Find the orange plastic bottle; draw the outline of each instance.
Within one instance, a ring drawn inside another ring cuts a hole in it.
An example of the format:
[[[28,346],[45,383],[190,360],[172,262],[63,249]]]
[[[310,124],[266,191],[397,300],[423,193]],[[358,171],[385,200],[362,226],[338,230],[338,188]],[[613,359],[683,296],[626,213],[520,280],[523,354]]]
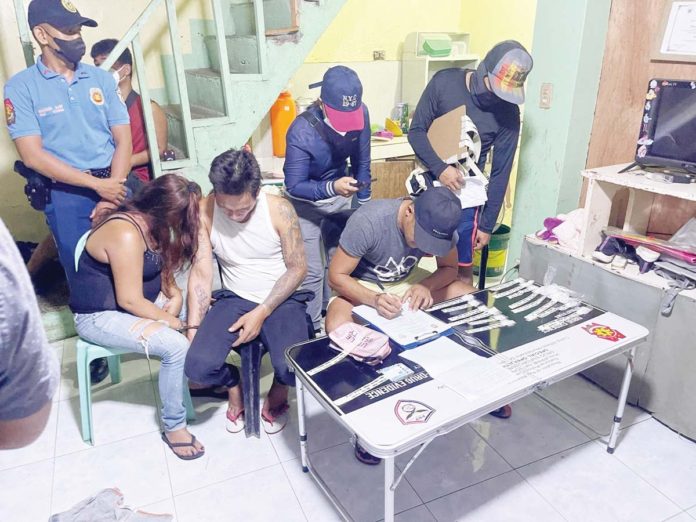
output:
[[[277,99],[271,108],[270,113],[272,132],[272,143],[274,156],[279,157],[285,157],[286,149],[286,135],[289,127],[296,116],[296,108],[295,103],[291,95],[288,91],[282,91]]]

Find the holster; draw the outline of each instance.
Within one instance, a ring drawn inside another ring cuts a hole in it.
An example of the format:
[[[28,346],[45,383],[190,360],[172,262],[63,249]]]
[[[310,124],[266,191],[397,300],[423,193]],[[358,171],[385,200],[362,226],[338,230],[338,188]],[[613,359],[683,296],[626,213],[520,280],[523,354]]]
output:
[[[36,210],[43,211],[47,204],[51,202],[51,191],[52,181],[47,177],[26,166],[23,162],[18,160],[14,165],[14,170],[19,174],[26,179],[26,183],[24,191],[31,206]]]

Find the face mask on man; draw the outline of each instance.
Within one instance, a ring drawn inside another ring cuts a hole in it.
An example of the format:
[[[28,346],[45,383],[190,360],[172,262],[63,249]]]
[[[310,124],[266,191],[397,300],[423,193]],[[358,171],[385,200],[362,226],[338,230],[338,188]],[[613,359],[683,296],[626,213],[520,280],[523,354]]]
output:
[[[474,101],[479,108],[483,110],[489,110],[503,101],[485,85],[484,78],[486,78],[486,71],[481,65],[473,73],[471,78],[470,89],[472,93]]]
[[[79,63],[85,54],[86,50],[86,45],[82,37],[71,40],[65,40],[53,37],[52,36],[54,42],[58,47],[58,49],[53,49],[54,53],[67,64],[72,65]]]
[[[112,75],[117,85],[118,86],[122,80],[121,76],[120,75],[120,71],[126,66],[124,65],[119,68],[120,69],[114,70],[112,71]]]
[[[125,103],[120,87],[120,83],[127,75],[122,78],[119,73],[125,66],[125,64],[119,68],[111,72],[112,76],[116,83],[116,91],[118,96],[121,101]]]

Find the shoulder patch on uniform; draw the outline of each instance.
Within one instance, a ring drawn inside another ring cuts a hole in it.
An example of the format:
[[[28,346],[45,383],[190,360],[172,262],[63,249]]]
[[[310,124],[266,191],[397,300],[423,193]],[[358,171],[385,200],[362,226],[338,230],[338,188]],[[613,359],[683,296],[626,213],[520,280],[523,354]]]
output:
[[[98,106],[104,105],[104,97],[103,93],[101,89],[97,87],[90,88],[90,98],[93,103]]]
[[[8,126],[14,124],[16,120],[16,113],[13,104],[9,98],[5,98],[4,103],[5,112],[6,120]]]
[[[72,13],[76,13],[77,11],[76,7],[72,4],[71,0],[61,0],[62,6],[68,11]]]

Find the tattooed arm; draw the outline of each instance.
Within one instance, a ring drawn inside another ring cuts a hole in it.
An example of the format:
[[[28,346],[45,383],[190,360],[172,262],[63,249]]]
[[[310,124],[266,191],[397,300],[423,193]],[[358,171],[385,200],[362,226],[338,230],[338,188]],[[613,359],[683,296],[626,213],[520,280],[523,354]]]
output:
[[[210,237],[214,199],[212,195],[201,200],[200,207],[200,223],[198,237],[198,250],[192,264],[188,282],[187,308],[188,312],[187,323],[195,326],[200,325],[210,305],[212,286],[212,248]],[[186,332],[188,337],[191,342],[197,330],[192,328]]]
[[[259,334],[262,325],[266,318],[281,304],[295,292],[304,279],[307,269],[303,240],[300,230],[298,217],[292,205],[284,198],[268,195],[268,200],[272,223],[279,235],[286,270],[277,280],[268,296],[263,302],[239,319],[229,330],[234,331],[239,331],[239,336],[233,345],[235,347],[252,340]]]
[[[307,266],[304,248],[304,244],[300,229],[298,217],[291,203],[282,197],[269,199],[272,221],[280,237],[282,253],[286,267],[286,271],[276,282],[267,298],[263,303],[271,312],[297,290],[307,274]]]

